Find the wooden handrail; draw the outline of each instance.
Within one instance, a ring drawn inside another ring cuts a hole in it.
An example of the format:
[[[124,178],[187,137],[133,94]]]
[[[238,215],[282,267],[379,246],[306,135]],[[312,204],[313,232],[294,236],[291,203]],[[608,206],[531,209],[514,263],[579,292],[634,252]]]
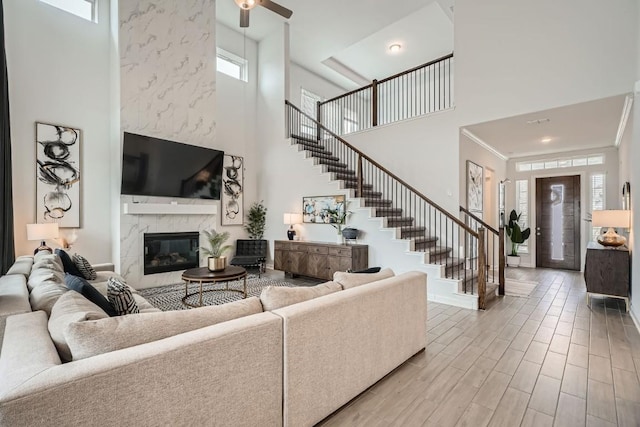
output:
[[[499,231],[489,225],[480,218],[465,208],[461,206],[459,208],[461,213],[462,212],[469,216],[477,222],[479,223],[485,228],[495,235],[499,235]]]
[[[466,224],[433,201],[424,195],[419,191],[391,172],[383,166],[349,143],[325,127],[315,119],[305,113],[287,100],[285,100],[285,104],[303,116],[311,122],[315,123],[318,127],[322,129],[330,135],[340,141],[340,142],[386,174],[397,181],[406,188],[414,193],[435,208],[460,227],[476,238],[478,238],[478,233],[471,228]]]
[[[379,84],[389,81],[407,74],[409,74],[420,69],[425,68],[447,59],[453,58],[454,54],[452,53],[446,55],[439,58],[417,66],[380,80],[377,80],[376,83]],[[337,100],[354,94],[360,91],[368,89],[373,87],[375,83],[372,83],[361,87],[357,89],[353,90],[332,98],[320,102],[320,106]]]

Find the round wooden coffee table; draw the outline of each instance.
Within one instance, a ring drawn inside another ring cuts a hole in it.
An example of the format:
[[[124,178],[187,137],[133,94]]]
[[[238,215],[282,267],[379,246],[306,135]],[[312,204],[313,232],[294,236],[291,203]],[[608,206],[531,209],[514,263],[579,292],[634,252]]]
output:
[[[246,298],[247,272],[244,268],[236,266],[227,266],[223,271],[213,272],[206,267],[194,268],[186,270],[182,275],[182,279],[185,283],[185,295],[182,299],[183,304],[192,307],[199,307],[203,306],[202,298],[203,292],[224,291],[238,292],[243,294],[243,298]],[[238,289],[233,289],[228,287],[228,282],[237,280],[244,279],[244,285],[242,290]],[[208,283],[218,283],[221,282],[226,282],[225,288],[203,289],[203,284]],[[186,301],[187,298],[195,294],[199,294],[199,305],[192,304]],[[199,292],[188,293],[188,285],[192,283],[199,283]]]

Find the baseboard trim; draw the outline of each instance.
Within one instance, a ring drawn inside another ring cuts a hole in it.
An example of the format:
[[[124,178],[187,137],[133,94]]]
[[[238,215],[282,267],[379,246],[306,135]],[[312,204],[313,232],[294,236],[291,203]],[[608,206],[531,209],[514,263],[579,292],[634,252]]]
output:
[[[634,313],[630,301],[630,306],[629,313],[631,318],[639,333],[640,333],[640,323],[639,319],[637,319]]]

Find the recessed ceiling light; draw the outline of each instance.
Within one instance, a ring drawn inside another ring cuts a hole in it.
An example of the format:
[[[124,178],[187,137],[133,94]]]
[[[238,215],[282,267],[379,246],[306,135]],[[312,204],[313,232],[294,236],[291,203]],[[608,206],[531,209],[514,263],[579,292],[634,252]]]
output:
[[[546,137],[541,139],[541,142],[545,144],[548,143],[552,141],[552,138],[548,137]]]
[[[550,119],[548,118],[544,118],[540,119],[528,120],[526,123],[530,125],[533,124],[538,124],[538,125],[543,123],[550,122]]]
[[[391,44],[388,49],[391,53],[395,53],[399,52],[402,48],[402,45],[397,43],[393,43],[395,44]]]

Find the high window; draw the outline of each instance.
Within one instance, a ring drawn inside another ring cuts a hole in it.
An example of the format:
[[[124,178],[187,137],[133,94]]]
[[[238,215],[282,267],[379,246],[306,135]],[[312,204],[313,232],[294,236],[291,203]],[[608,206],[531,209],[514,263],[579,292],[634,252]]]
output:
[[[92,22],[97,22],[97,0],[39,0],[42,2]]]
[[[516,163],[516,170],[520,172],[561,168],[585,166],[599,165],[604,163],[604,155],[600,154],[592,155],[583,157],[565,158],[558,159],[523,162]]]
[[[217,47],[217,71],[239,80],[246,82],[248,81],[248,61],[245,59]]]
[[[317,103],[324,100],[321,96],[303,88],[301,88],[301,109],[304,113],[317,120]],[[309,120],[303,119],[300,125],[302,133],[308,136],[316,136],[317,126]]]

